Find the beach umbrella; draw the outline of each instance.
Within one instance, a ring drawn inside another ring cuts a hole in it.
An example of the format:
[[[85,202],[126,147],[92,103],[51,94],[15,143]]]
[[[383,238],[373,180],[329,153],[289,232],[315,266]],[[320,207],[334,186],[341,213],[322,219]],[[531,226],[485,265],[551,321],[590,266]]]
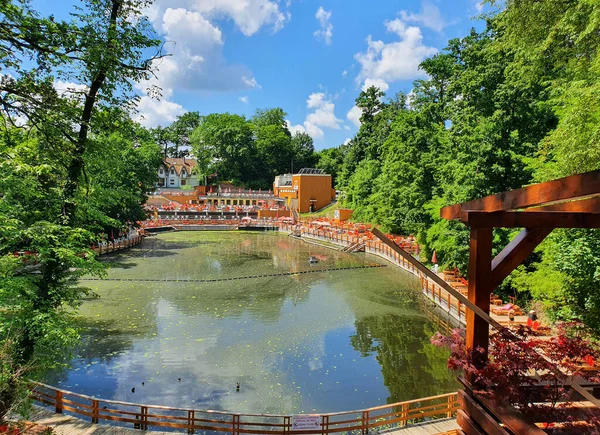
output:
[[[438,263],[437,262],[437,258],[436,251],[434,250],[431,261],[434,264]]]

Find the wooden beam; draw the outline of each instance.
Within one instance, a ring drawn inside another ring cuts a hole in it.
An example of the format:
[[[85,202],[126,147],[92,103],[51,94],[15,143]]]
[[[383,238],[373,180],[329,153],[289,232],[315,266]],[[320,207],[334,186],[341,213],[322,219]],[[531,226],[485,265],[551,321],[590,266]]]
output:
[[[529,186],[466,202],[445,207],[441,209],[441,217],[448,220],[459,219],[462,211],[475,210],[491,212],[496,211],[517,209],[540,205],[545,203],[578,198],[593,195],[600,193],[600,170],[571,176]]]
[[[458,390],[458,400],[463,411],[470,419],[483,429],[482,433],[490,435],[510,435],[505,429],[501,427],[499,423],[468,394],[463,390]],[[460,419],[457,418],[461,427],[463,427],[460,423]]]
[[[537,207],[524,209],[523,211],[529,212],[552,211],[586,212],[587,213],[600,213],[600,196],[566,202],[556,203],[549,205],[535,206]]]
[[[544,228],[535,228],[533,229],[524,229],[493,259],[491,271],[491,283],[492,291],[498,287],[505,278],[529,256],[533,251],[545,238],[553,230]]]
[[[470,242],[470,251],[468,277],[468,298],[470,302],[486,313],[489,313],[490,299],[490,295],[492,291],[491,282],[492,245],[493,237],[491,228],[479,228],[475,229],[471,229]],[[474,364],[483,366],[487,361],[487,354],[489,343],[489,326],[485,319],[481,318],[474,312],[470,310],[466,314],[466,340],[465,344],[467,349],[477,349],[482,348],[485,352],[481,355],[482,361],[474,361]]]
[[[583,213],[543,211],[533,213],[527,212],[500,211],[494,212],[466,211],[461,214],[461,220],[472,228],[511,228],[515,227],[530,228],[600,228],[600,214],[596,213]]]

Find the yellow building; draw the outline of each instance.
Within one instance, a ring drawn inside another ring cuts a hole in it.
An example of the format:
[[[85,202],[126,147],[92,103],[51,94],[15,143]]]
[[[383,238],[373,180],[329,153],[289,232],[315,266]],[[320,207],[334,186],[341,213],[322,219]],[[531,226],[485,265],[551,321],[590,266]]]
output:
[[[308,212],[316,211],[330,204],[335,197],[335,191],[332,187],[332,176],[324,173],[321,169],[304,168],[298,174],[286,174],[275,177],[273,187],[274,195],[285,199],[285,205],[289,208],[303,213]]]

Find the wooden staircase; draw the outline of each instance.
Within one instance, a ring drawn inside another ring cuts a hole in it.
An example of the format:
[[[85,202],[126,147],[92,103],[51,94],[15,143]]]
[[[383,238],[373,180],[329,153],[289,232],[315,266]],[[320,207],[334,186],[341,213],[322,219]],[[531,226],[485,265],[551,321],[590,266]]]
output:
[[[365,246],[364,242],[360,241],[359,241],[352,244],[341,249],[342,252],[347,252],[351,253],[358,252],[364,252],[365,250]]]

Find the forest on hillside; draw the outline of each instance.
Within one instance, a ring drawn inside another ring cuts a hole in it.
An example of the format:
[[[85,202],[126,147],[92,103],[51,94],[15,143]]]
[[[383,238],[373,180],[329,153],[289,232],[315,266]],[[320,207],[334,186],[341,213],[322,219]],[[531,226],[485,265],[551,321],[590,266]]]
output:
[[[449,40],[446,49],[420,64],[429,78],[415,81],[412,92],[387,98],[379,89],[372,87],[361,93],[355,102],[362,112],[360,130],[348,144],[319,152],[319,166],[335,175],[337,187],[345,193],[344,205],[355,210],[354,219],[375,223],[390,232],[415,235],[425,248],[423,256],[429,260],[435,250],[439,264],[467,273],[469,230],[462,223],[440,219],[441,207],[544,181],[600,168],[600,4],[595,0],[571,1],[509,0],[505,2],[487,2],[500,9],[486,16],[486,29],[480,33],[473,30],[466,37]],[[499,294],[518,296],[521,303],[532,299],[553,318],[566,320],[583,319],[590,326],[600,329],[600,232],[596,230],[555,230],[525,263],[504,282]],[[496,254],[516,235],[516,231],[499,229],[494,231],[494,247]]]

